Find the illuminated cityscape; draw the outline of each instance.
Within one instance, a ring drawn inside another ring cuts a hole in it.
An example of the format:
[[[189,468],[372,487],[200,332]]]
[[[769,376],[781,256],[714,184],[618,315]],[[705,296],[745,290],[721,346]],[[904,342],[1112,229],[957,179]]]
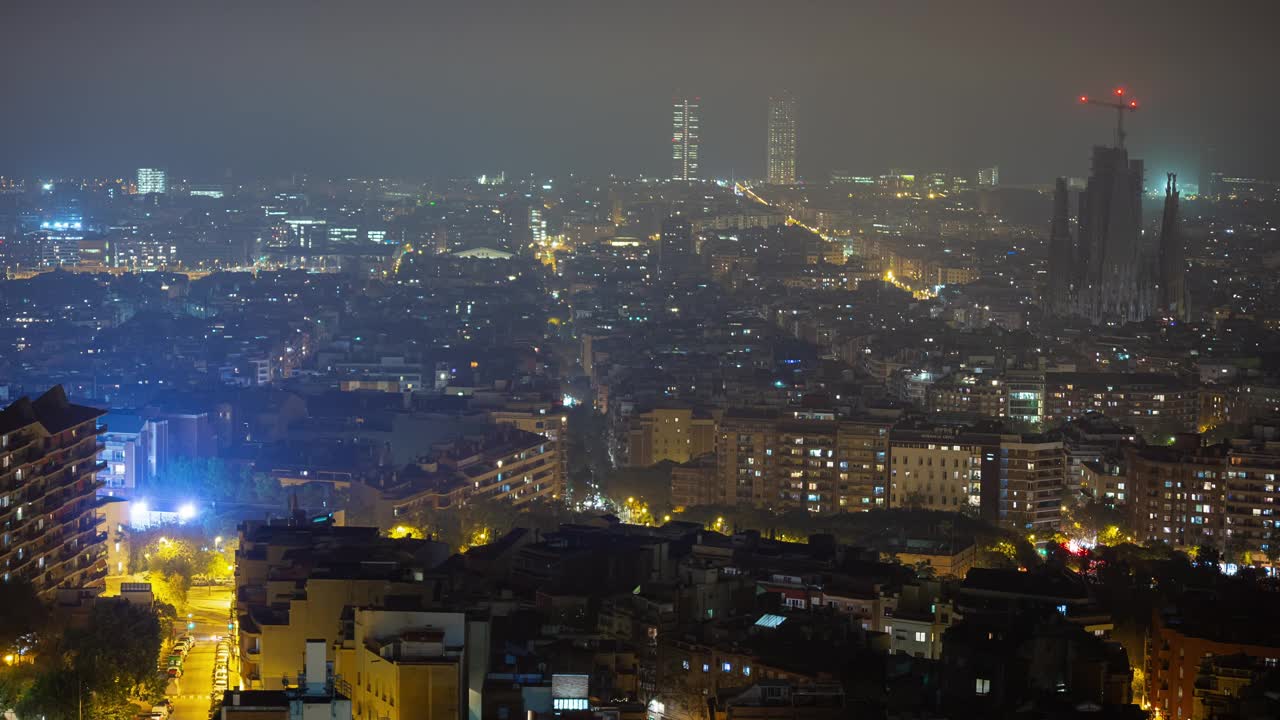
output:
[[[16,107],[0,119],[0,529],[0,718],[14,720],[1254,720],[1280,717],[1280,153],[1275,99],[1254,89],[1275,60],[1271,6],[1132,2],[1062,8],[1023,3],[589,3],[302,2],[183,4],[66,1],[0,8],[0,52]]]

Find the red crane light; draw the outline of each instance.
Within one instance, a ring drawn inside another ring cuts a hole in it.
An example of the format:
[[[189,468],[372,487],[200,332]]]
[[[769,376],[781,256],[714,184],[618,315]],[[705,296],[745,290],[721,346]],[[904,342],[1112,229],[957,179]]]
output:
[[[1134,101],[1130,101],[1129,106],[1129,107],[1133,109],[1137,109],[1138,105],[1138,103],[1135,99]]]
[[[1087,103],[1088,101],[1088,96],[1084,95],[1079,96],[1079,101],[1082,103]]]
[[[1117,87],[1114,91],[1115,96],[1122,96],[1125,94],[1125,90],[1121,87]]]

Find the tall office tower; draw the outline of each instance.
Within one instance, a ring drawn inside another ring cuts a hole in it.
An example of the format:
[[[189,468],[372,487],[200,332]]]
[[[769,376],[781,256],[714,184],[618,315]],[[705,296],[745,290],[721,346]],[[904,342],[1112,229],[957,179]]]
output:
[[[979,169],[978,173],[977,182],[978,186],[993,187],[999,185],[999,166],[984,168]]]
[[[1081,196],[1078,225],[1077,262],[1083,273],[1083,281],[1077,292],[1077,313],[1095,324],[1141,321],[1149,317],[1153,300],[1152,276],[1146,270],[1141,234],[1142,220],[1141,195],[1144,171],[1142,160],[1131,160],[1123,147],[1099,147],[1094,148],[1091,175]]]
[[[673,105],[672,149],[672,179],[687,181],[698,179],[699,169],[700,123],[700,98],[682,96],[675,99]]]
[[[1167,175],[1166,194],[1158,247],[1160,276],[1159,293],[1159,306],[1167,316],[1180,321],[1186,321],[1188,313],[1185,280],[1186,267],[1185,254],[1185,244],[1178,226],[1179,192],[1177,186],[1177,176],[1171,173]]]
[[[167,174],[165,170],[149,168],[139,168],[137,171],[136,185],[138,194],[143,195],[155,193],[163,194],[167,192]]]
[[[767,183],[773,185],[793,185],[796,181],[796,118],[794,97],[789,93],[785,92],[769,99],[767,135]]]
[[[658,274],[661,279],[671,279],[682,273],[693,259],[692,229],[690,223],[684,218],[674,216],[665,220],[662,224],[658,257]]]
[[[1055,185],[1054,208],[1048,251],[1048,285],[1045,304],[1050,314],[1061,317],[1069,316],[1072,311],[1072,297],[1077,278],[1074,254],[1074,245],[1069,226],[1068,213],[1069,194],[1065,178],[1058,178]]]
[[[546,242],[546,222],[543,218],[542,209],[536,206],[530,206],[528,212],[528,221],[530,237],[530,241],[535,244],[540,244]]]
[[[55,386],[34,401],[24,396],[0,412],[0,457],[4,458],[0,476],[0,535],[0,571],[3,581],[24,580],[32,584],[41,597],[49,601],[58,587],[101,587],[107,572],[105,534],[99,535],[100,518],[97,511],[97,472],[104,468],[98,463],[100,429],[97,421],[105,411],[69,403],[61,386]]]

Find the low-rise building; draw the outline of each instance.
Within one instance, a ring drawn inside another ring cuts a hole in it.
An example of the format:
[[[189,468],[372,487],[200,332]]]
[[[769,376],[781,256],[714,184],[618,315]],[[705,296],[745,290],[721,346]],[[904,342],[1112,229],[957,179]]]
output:
[[[1175,607],[1155,612],[1147,641],[1145,677],[1147,701],[1165,718],[1191,720],[1197,701],[1197,683],[1204,658],[1224,656],[1245,656],[1261,660],[1264,665],[1275,666],[1280,660],[1280,639],[1271,620],[1274,615],[1274,602],[1269,593],[1246,593],[1231,595],[1188,595]]]
[[[716,423],[713,418],[688,408],[656,408],[632,416],[628,439],[627,461],[629,465],[646,467],[665,461],[683,463],[707,453],[714,451]]]
[[[337,644],[335,670],[349,685],[355,717],[400,720],[423,717],[460,719],[479,716],[480,698],[488,656],[488,623],[484,620],[469,621],[464,613],[397,610],[384,607],[355,607]]]
[[[1045,419],[1061,422],[1081,416],[1088,412],[1100,412],[1122,423],[1131,424],[1146,436],[1166,438],[1178,432],[1194,432],[1199,428],[1200,405],[1198,390],[1195,386],[1175,376],[1149,373],[1077,373],[1049,373],[1045,375]]]

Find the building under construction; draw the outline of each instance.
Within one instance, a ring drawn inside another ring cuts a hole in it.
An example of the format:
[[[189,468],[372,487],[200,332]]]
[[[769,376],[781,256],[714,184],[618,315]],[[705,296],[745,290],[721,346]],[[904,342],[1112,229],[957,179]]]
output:
[[[1117,109],[1116,145],[1094,147],[1090,178],[1079,196],[1074,234],[1068,215],[1070,204],[1066,182],[1059,178],[1055,190],[1054,209],[1049,242],[1049,280],[1044,299],[1048,313],[1062,318],[1081,318],[1094,325],[1145,321],[1153,316],[1186,319],[1185,254],[1177,227],[1178,194],[1175,177],[1170,174],[1158,243],[1150,243],[1144,231],[1142,217],[1143,161],[1130,158],[1124,145],[1123,114],[1137,109],[1136,101],[1094,101],[1082,96],[1081,102]],[[1115,96],[1123,98],[1124,90],[1116,89]]]

